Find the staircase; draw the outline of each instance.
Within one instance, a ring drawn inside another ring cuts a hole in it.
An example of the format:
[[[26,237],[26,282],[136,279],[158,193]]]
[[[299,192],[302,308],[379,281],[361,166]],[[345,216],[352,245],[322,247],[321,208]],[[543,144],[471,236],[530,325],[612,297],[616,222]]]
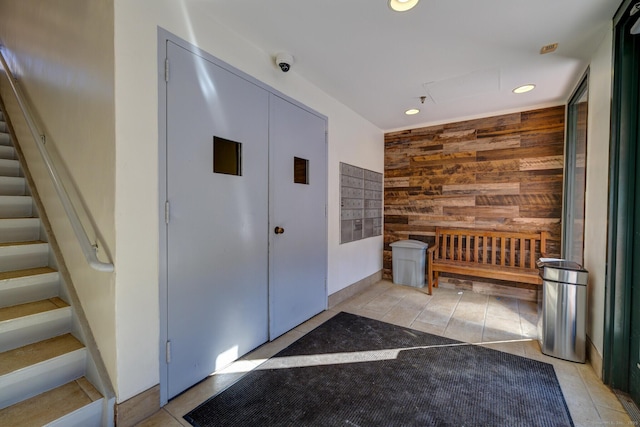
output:
[[[30,190],[3,116],[0,112],[0,426],[101,426],[113,424],[112,399],[104,398],[93,384],[100,384],[95,363],[84,344],[83,333],[65,283],[57,269],[57,263],[35,201]]]

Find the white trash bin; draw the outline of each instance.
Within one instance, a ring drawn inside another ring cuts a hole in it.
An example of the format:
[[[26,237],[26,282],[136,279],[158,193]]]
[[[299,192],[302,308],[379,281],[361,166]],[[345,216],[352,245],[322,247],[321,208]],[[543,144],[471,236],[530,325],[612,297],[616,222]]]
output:
[[[389,244],[392,248],[392,274],[394,283],[416,287],[423,287],[425,283],[426,253],[429,244],[416,240],[402,240]]]

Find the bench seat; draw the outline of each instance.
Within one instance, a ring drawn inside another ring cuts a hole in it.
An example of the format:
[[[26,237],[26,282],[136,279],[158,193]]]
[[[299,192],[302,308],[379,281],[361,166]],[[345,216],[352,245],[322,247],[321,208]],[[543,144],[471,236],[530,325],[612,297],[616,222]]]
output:
[[[542,283],[536,263],[537,258],[544,256],[546,249],[547,232],[533,233],[527,233],[481,230],[458,228],[436,228],[435,244],[427,250],[428,264],[428,293],[432,294],[432,288],[438,286],[439,273],[444,272],[476,277],[540,285]]]

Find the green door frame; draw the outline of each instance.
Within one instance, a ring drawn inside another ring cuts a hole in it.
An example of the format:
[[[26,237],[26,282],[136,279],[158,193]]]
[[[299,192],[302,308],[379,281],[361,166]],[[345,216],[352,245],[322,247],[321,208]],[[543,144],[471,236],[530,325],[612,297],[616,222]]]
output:
[[[636,148],[638,121],[638,77],[640,70],[640,59],[637,54],[638,39],[630,36],[630,28],[637,18],[637,14],[631,18],[629,12],[632,6],[638,0],[625,0],[614,18],[614,74],[611,124],[609,213],[607,255],[607,273],[606,277],[603,370],[604,382],[613,388],[629,392],[629,369],[631,318],[631,301],[633,281],[634,215],[636,184]]]

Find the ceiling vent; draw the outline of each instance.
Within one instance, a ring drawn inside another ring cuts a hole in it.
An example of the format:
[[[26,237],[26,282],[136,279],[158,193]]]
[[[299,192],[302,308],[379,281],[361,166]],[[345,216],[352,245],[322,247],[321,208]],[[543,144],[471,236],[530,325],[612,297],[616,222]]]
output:
[[[550,44],[543,46],[540,50],[540,54],[545,54],[554,52],[557,48],[558,47],[558,43],[552,43],[554,44]]]

